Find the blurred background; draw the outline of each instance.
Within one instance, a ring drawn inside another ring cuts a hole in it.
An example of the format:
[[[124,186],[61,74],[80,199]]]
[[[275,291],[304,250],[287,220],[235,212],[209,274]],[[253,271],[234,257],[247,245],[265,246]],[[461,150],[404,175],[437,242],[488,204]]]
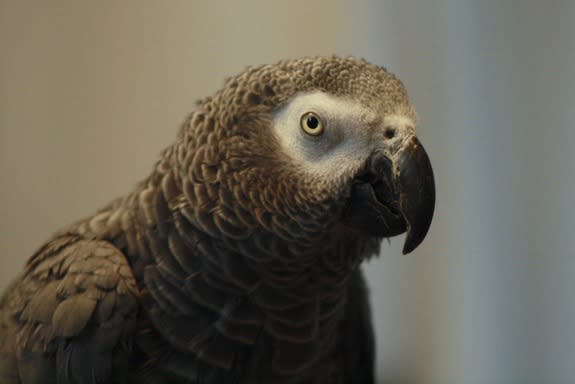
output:
[[[498,384],[571,384],[575,382],[575,102],[575,1],[348,1],[312,0],[220,2],[196,1],[55,1],[0,0],[0,289],[16,275],[33,251],[58,228],[94,211],[115,197],[125,193],[149,172],[161,149],[174,140],[176,131],[196,99],[212,94],[226,78],[252,64],[270,63],[286,57],[335,54],[359,56],[386,67],[404,81],[420,116],[420,136],[434,164],[438,197],[435,219],[425,243],[412,254],[401,256],[402,238],[383,245],[381,257],[365,265],[371,288],[377,336],[377,383]]]

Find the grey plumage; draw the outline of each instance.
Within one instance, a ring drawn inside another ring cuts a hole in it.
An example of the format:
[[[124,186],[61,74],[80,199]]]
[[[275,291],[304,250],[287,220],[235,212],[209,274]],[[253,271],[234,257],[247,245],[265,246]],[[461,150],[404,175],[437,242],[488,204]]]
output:
[[[93,215],[55,234],[28,262],[22,275],[10,286],[0,302],[0,382],[10,384],[51,383],[373,383],[373,338],[366,287],[357,265],[378,251],[381,239],[407,231],[406,251],[410,251],[422,241],[432,220],[434,199],[433,176],[428,158],[414,135],[416,117],[401,83],[382,68],[350,58],[324,57],[284,61],[274,65],[254,67],[231,79],[213,97],[202,100],[184,124],[174,144],[165,150],[151,175],[132,192]]]

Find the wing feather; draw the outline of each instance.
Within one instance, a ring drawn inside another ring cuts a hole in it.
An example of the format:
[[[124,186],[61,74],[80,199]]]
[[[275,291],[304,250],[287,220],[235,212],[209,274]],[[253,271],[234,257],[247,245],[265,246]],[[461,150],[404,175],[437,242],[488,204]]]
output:
[[[0,382],[11,384],[62,383],[106,383],[111,381],[114,366],[121,349],[131,348],[131,337],[136,319],[139,293],[127,259],[121,251],[108,242],[81,238],[74,235],[63,235],[54,239],[42,247],[28,262],[25,272],[0,301],[0,341],[2,354],[0,361]]]

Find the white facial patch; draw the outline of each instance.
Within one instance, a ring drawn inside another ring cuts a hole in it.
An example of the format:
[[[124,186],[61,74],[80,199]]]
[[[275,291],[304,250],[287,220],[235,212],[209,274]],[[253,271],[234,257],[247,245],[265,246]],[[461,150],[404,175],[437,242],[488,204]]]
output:
[[[353,172],[360,168],[373,150],[372,145],[373,130],[382,125],[382,117],[354,100],[338,97],[321,92],[313,92],[296,96],[274,116],[274,131],[287,155],[307,172],[321,178],[332,178]],[[302,128],[302,117],[311,111],[320,119],[323,126],[323,132],[318,135],[311,135]]]

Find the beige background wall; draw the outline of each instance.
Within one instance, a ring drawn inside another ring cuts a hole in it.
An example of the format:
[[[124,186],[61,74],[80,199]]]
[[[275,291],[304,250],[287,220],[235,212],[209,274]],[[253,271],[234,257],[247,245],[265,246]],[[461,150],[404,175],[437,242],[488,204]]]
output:
[[[285,57],[339,52],[338,43],[345,34],[335,20],[341,19],[341,9],[327,1],[311,3],[295,1],[282,5],[264,1],[231,2],[153,1],[5,1],[0,2],[0,53],[1,205],[2,213],[0,282],[12,275],[37,245],[59,226],[92,211],[115,196],[125,192],[147,174],[161,149],[175,138],[175,132],[198,98],[211,94],[223,83],[223,79],[242,70],[248,65],[275,61]]]
[[[427,240],[412,256],[400,256],[401,238],[383,246],[383,257],[365,266],[371,284],[378,346],[378,381],[384,383],[490,384],[575,383],[575,203],[575,4],[567,1],[523,2],[434,0],[370,1],[249,1],[237,2],[128,0],[124,1],[0,0],[0,289],[19,271],[27,258],[55,229],[91,212],[127,190],[147,174],[161,149],[173,140],[178,126],[197,100],[221,86],[224,77],[241,71],[246,65],[272,62],[285,57],[334,53],[358,55],[390,68],[405,82],[421,118],[420,134],[435,167],[438,195],[436,216]]]

